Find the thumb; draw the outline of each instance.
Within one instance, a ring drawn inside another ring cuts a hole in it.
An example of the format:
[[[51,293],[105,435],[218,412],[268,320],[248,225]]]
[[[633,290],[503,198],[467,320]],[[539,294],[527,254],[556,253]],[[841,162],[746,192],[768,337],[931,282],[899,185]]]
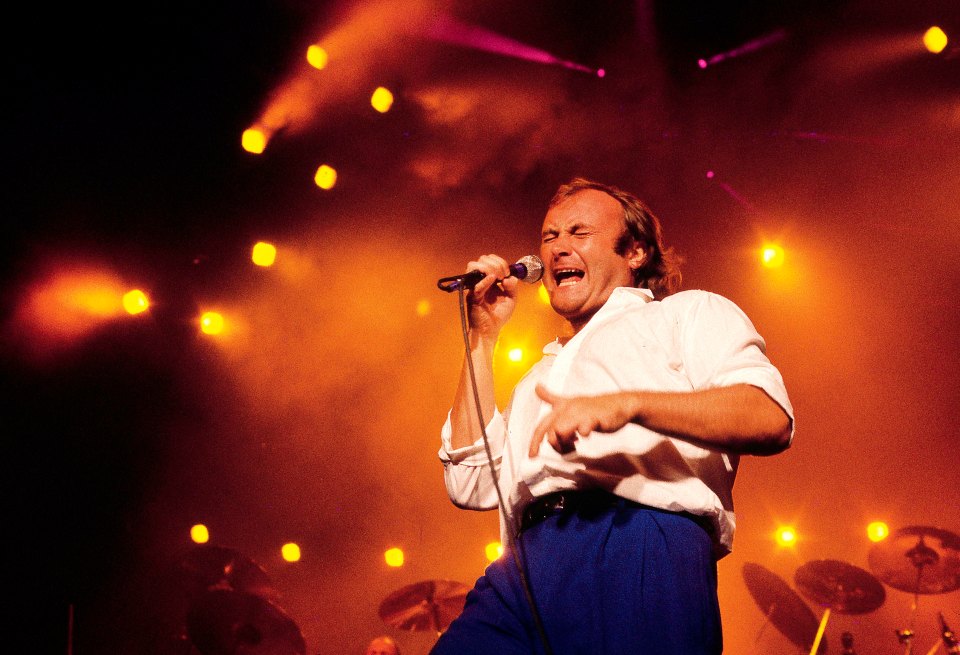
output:
[[[538,383],[535,388],[535,392],[540,399],[553,405],[558,398],[558,396],[549,391],[543,383]]]

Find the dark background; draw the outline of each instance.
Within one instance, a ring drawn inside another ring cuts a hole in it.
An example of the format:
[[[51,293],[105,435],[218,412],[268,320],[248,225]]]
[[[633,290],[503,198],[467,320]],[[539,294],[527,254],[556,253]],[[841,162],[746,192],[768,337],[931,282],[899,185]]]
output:
[[[800,652],[769,625],[743,584],[742,564],[758,562],[788,581],[805,562],[830,558],[868,569],[867,521],[960,530],[957,439],[960,212],[960,8],[955,1],[873,2],[433,2],[364,4],[245,1],[237,4],[27,6],[10,28],[2,241],[4,412],[8,604],[24,627],[10,637],[36,653],[68,650],[68,612],[74,608],[73,653],[173,653],[184,601],[175,579],[195,522],[210,526],[212,543],[236,549],[264,567],[312,653],[359,653],[376,634],[393,634],[406,655],[428,652],[434,634],[393,630],[377,614],[379,603],[395,589],[428,578],[472,583],[484,568],[483,545],[497,537],[496,515],[455,510],[446,499],[436,450],[462,355],[456,297],[437,291],[436,282],[486,251],[514,259],[535,250],[545,204],[558,184],[580,174],[633,190],[661,216],[669,242],[686,258],[685,287],[717,291],[738,303],[756,323],[787,383],[798,416],[795,446],[782,456],[744,460],[735,490],[739,526],[734,553],[719,564],[727,653]],[[97,270],[151,294],[149,314],[102,321],[66,338],[24,317],[32,298],[60,274]],[[887,586],[885,604],[869,614],[833,614],[824,634],[832,652],[840,652],[839,633],[853,631],[861,653],[900,653],[894,630],[914,627],[916,653],[937,642],[937,612],[960,627],[960,592],[922,596],[914,614],[911,594]],[[443,13],[607,75],[597,75],[431,40],[423,34],[430,19]],[[531,287],[503,339],[535,351],[561,327]],[[240,149],[240,132],[267,115],[285,118],[266,151],[257,157]],[[198,334],[194,317],[212,305],[227,313],[235,329],[219,340]],[[259,238],[278,243],[278,264],[267,270],[249,264],[249,247]],[[786,248],[786,265],[775,272],[757,266],[757,249],[765,238]],[[701,70],[695,62],[771,35],[773,43]],[[919,37],[935,23],[955,39],[939,56],[924,51]],[[312,74],[301,62],[312,42],[329,44],[331,65]],[[771,533],[783,521],[797,526],[801,541],[792,549],[777,548]],[[376,114],[367,100],[378,84],[397,96],[391,112]],[[500,357],[501,401],[530,360],[513,365]],[[311,180],[321,162],[338,168],[338,186],[323,192]],[[405,549],[407,566],[388,569],[381,555],[391,545]],[[278,546],[292,539],[304,550],[300,563],[284,564]]]

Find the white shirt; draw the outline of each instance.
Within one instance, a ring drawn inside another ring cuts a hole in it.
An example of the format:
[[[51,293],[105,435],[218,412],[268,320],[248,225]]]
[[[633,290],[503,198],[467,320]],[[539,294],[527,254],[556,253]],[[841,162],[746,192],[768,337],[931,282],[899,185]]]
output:
[[[684,511],[709,518],[715,528],[713,536],[718,558],[731,552],[735,526],[732,493],[739,457],[717,452],[630,423],[612,434],[595,433],[575,441],[575,451],[561,456],[544,440],[536,458],[527,456],[532,430],[551,407],[533,392],[540,381],[552,392],[563,395],[595,395],[626,390],[693,391],[745,383],[761,388],[793,418],[793,411],[780,374],[765,355],[765,343],[743,311],[731,301],[717,294],[699,290],[684,291],[655,302],[648,290],[621,287],[614,290],[607,302],[574,337],[562,347],[556,340],[544,347],[544,355],[516,385],[506,411],[496,413],[485,428],[509,517],[500,516],[502,543],[506,544],[517,531],[522,509],[532,498],[563,489],[600,487],[639,503],[671,511]],[[459,450],[451,448],[451,424],[449,414],[441,432],[440,456],[449,497],[457,506],[469,509],[495,509],[499,504],[482,439]]]

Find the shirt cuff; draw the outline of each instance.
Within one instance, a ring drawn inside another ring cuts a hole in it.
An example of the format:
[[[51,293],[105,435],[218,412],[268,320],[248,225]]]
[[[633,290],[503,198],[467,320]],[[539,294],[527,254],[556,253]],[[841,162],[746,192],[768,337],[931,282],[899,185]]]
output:
[[[489,465],[482,437],[469,445],[459,448],[452,448],[452,425],[449,410],[446,420],[441,430],[441,447],[438,453],[440,460],[444,463],[461,464],[471,466],[485,466]],[[498,457],[502,448],[504,427],[502,415],[495,409],[493,416],[485,428],[494,458]],[[493,447],[496,443],[500,447]]]

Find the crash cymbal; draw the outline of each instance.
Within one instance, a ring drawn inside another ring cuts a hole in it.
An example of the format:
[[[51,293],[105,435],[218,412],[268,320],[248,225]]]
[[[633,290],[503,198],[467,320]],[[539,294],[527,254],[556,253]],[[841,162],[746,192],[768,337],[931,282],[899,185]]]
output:
[[[191,605],[187,617],[187,632],[191,642],[204,655],[304,655],[306,648],[304,639],[297,625],[277,604],[258,595],[227,589],[214,589],[203,594]]]
[[[195,599],[210,589],[228,589],[247,592],[276,600],[277,595],[265,570],[251,559],[234,549],[209,544],[195,547],[179,562],[178,569],[181,584],[190,598]]]
[[[822,607],[846,614],[860,614],[874,611],[885,602],[885,591],[881,583],[868,571],[839,560],[824,559],[808,562],[798,568],[794,575],[794,579],[800,592],[809,599]]]
[[[427,630],[442,633],[462,611],[469,587],[462,583],[449,580],[426,580],[400,588],[389,595],[380,603],[379,612],[380,618],[389,625],[397,629],[414,631]]]
[[[916,594],[941,594],[960,588],[960,536],[947,530],[924,526],[908,526],[897,531],[886,539],[874,545],[868,555],[869,565],[874,574],[883,582],[896,589]]]
[[[751,595],[769,621],[786,637],[805,652],[812,647],[820,624],[811,610],[783,579],[759,564],[749,562],[744,564],[742,572],[744,580]],[[827,652],[827,643],[823,641],[816,652],[821,655]]]

